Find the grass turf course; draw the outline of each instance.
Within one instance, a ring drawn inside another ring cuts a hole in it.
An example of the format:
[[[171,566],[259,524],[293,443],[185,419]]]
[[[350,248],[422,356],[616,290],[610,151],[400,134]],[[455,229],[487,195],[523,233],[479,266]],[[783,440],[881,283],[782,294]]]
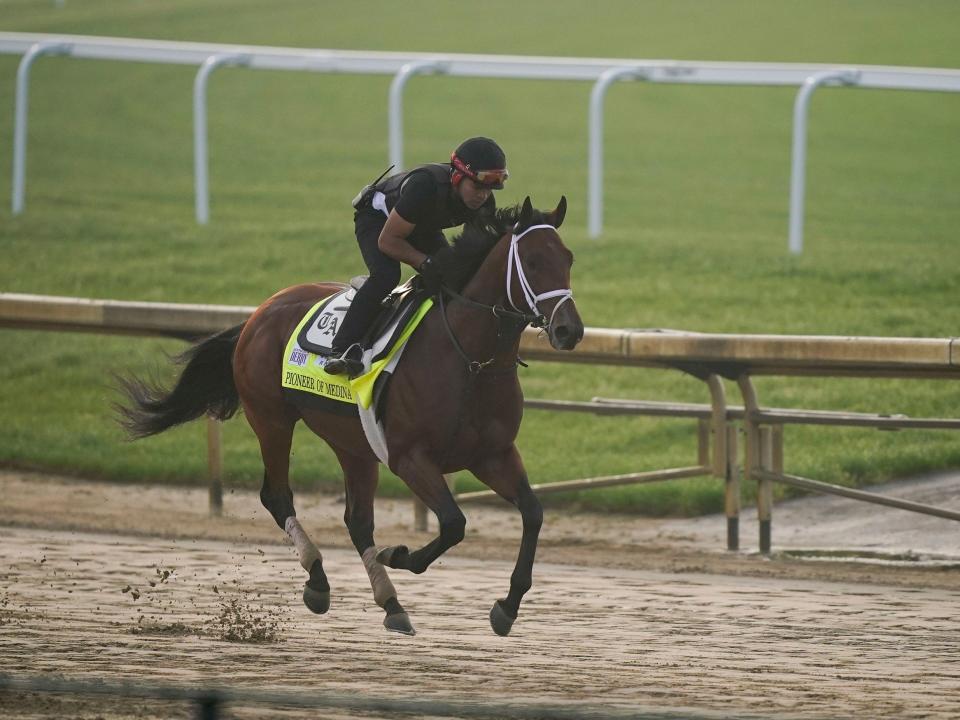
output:
[[[586,239],[586,113],[590,84],[436,78],[417,79],[408,88],[405,117],[407,162],[442,159],[459,140],[471,134],[492,134],[507,148],[513,177],[497,200],[508,205],[528,194],[543,208],[566,192],[571,206],[562,235],[577,255],[573,289],[586,324],[598,327],[668,327],[702,331],[946,337],[957,334],[960,98],[943,94],[824,89],[816,94],[811,111],[805,255],[798,259],[785,253],[792,89],[617,85],[607,102],[605,235],[597,241]],[[256,304],[278,288],[304,281],[345,278],[363,270],[353,239],[348,200],[386,164],[386,78],[220,70],[210,87],[212,224],[200,229],[193,222],[190,68],[43,58],[33,69],[26,214],[12,219],[7,203],[0,210],[0,288],[9,291],[147,300]],[[321,5],[295,2],[70,2],[60,11],[43,2],[7,2],[0,29],[295,46],[723,60],[796,61],[958,67],[960,9],[948,3],[705,3],[488,3],[475,7],[374,3],[360,11],[324,12]],[[175,352],[183,346],[171,342],[3,331],[0,335],[0,415],[4,420],[0,462],[123,479],[201,480],[205,471],[203,427],[197,424],[139,444],[125,444],[110,421],[109,371],[154,369],[169,378],[160,350]],[[592,418],[530,411],[519,441],[533,483],[692,463],[695,433],[691,422]],[[956,434],[789,428],[786,446],[788,471],[851,484],[960,464]],[[943,382],[766,379],[757,381],[761,402],[772,405],[955,417],[960,391]],[[522,373],[527,396],[582,400],[594,395],[705,401],[701,383],[667,372],[535,365]],[[594,492],[572,498],[586,505],[663,514],[719,509],[719,483],[698,480]],[[304,431],[295,438],[294,485],[338,487],[340,474],[331,453]],[[253,432],[239,419],[225,428],[227,484],[256,485],[261,472]],[[10,138],[16,57],[0,59],[0,138]],[[401,484],[384,472],[384,493],[403,492]],[[0,176],[0,197],[10,197],[9,175]],[[9,143],[0,152],[9,168]]]

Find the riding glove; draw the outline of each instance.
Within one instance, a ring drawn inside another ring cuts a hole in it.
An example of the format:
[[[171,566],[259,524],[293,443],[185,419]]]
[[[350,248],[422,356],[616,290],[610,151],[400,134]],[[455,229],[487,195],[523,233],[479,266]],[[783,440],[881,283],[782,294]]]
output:
[[[418,268],[424,289],[431,295],[433,295],[440,291],[443,281],[440,263],[432,256],[427,256]]]

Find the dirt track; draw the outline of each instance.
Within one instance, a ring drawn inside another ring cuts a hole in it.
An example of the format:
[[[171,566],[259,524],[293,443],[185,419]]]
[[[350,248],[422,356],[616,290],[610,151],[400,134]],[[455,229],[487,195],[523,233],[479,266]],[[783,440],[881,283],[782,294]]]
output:
[[[225,519],[207,520],[203,491],[112,486],[6,473],[0,479],[0,672],[316,692],[342,692],[404,698],[446,697],[478,702],[581,703],[608,709],[694,709],[709,716],[952,718],[960,715],[960,569],[796,561],[726,553],[678,533],[676,523],[548,515],[532,589],[510,638],[495,637],[486,620],[490,604],[507,589],[520,528],[518,517],[489,508],[466,508],[470,531],[465,542],[422,576],[391,573],[419,634],[413,639],[384,632],[360,562],[348,546],[337,499],[321,496],[299,500],[300,517],[322,547],[335,598],[328,616],[312,616],[300,603],[303,574],[292,552],[250,493],[228,494]],[[0,715],[11,717],[190,717],[187,706],[138,701],[124,708],[111,700],[0,693]],[[408,504],[380,503],[378,542],[423,541],[409,529]],[[290,711],[283,716],[316,717],[316,712]],[[256,710],[235,709],[244,718]],[[255,635],[272,641],[248,642]]]

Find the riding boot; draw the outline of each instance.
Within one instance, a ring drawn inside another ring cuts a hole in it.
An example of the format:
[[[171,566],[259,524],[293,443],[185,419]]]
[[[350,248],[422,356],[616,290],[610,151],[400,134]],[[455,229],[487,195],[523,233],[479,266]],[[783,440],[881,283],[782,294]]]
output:
[[[332,358],[326,362],[324,369],[330,375],[348,374],[351,378],[363,373],[362,348],[358,343],[378,315],[381,306],[379,298],[363,293],[362,290],[356,294],[332,344]]]

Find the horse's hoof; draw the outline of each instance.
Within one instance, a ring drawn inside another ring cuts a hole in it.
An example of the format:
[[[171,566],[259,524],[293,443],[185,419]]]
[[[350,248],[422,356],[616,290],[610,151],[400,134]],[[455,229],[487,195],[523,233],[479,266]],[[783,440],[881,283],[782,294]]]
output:
[[[386,547],[379,551],[376,556],[376,561],[386,567],[395,568],[399,567],[396,563],[398,559],[407,556],[409,552],[407,547],[403,545]]]
[[[408,614],[405,612],[391,614],[386,616],[383,622],[384,627],[389,631],[404,634],[410,636],[414,636],[416,632],[410,621]]]
[[[508,636],[516,617],[510,617],[500,601],[498,599],[490,610],[490,620],[491,626],[495,633],[500,636]]]
[[[318,591],[305,584],[303,595],[303,600],[306,607],[314,613],[319,614],[324,614],[329,610],[330,604],[330,591]]]

